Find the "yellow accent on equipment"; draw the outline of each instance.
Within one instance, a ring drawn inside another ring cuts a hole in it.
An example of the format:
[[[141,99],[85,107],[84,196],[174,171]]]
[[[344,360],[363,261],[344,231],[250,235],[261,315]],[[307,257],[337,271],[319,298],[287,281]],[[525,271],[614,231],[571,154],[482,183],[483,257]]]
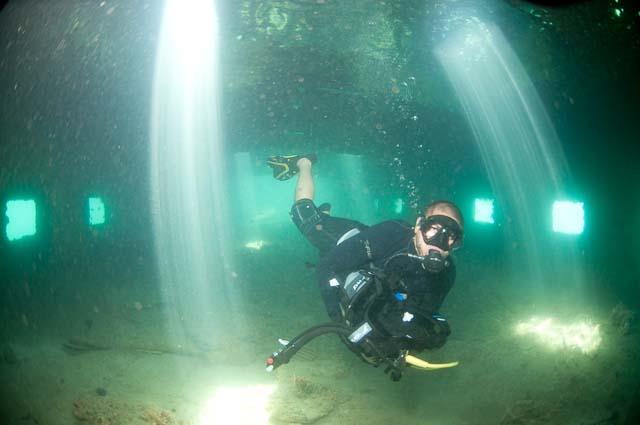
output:
[[[288,173],[289,173],[289,166],[285,163],[281,163],[269,161],[267,161],[267,164],[275,168],[277,167],[281,168],[281,172],[275,171],[274,172],[274,178],[279,179],[277,180],[282,180],[284,176]]]
[[[417,357],[407,354],[405,358],[406,363],[411,366],[423,370],[435,370],[454,367],[460,363],[458,362],[442,363],[440,364],[430,363]]]

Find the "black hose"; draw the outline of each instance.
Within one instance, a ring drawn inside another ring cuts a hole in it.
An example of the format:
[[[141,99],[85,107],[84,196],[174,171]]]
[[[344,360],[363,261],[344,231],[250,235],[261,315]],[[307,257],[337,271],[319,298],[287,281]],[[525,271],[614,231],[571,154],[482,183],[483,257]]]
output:
[[[312,327],[295,337],[283,348],[268,359],[266,363],[275,369],[281,365],[288,363],[289,361],[301,348],[312,340],[319,336],[330,333],[334,333],[345,337],[351,334],[354,331],[345,325],[334,323],[327,323]]]
[[[293,356],[305,345],[316,337],[330,333],[334,333],[342,337],[347,338],[354,330],[345,325],[334,323],[328,323],[315,326],[298,335],[279,351],[275,353],[267,359],[267,370],[271,371],[284,364],[288,363]],[[365,340],[365,344],[377,355],[381,362],[387,364],[385,372],[390,374],[392,380],[396,381],[400,380],[402,373],[401,367],[386,357],[372,341]],[[380,363],[375,364],[376,368]]]

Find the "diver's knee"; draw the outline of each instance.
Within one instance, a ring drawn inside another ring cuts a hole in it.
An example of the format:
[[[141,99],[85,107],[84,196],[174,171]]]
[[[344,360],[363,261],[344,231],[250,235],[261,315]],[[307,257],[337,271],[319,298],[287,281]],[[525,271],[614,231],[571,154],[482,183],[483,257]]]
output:
[[[298,229],[305,235],[309,233],[322,219],[323,217],[311,199],[303,198],[295,202],[292,207],[290,213],[292,220]]]

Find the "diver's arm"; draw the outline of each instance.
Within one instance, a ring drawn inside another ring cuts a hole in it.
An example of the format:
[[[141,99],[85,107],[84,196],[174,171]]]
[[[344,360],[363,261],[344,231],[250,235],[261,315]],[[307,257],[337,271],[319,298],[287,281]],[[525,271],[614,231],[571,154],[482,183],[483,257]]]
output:
[[[445,344],[451,331],[446,319],[438,313],[446,296],[452,287],[455,276],[455,268],[445,271],[435,279],[429,279],[425,282],[427,289],[419,295],[414,303],[410,294],[409,301],[400,312],[405,310],[414,315],[410,320],[406,321],[404,317],[400,320],[400,313],[393,318],[398,322],[392,334],[409,338],[405,341],[409,344],[411,352],[419,352],[425,349],[431,349],[438,348]]]
[[[428,282],[430,288],[417,294],[414,290],[409,293],[406,303],[389,302],[375,317],[376,321],[384,328],[387,333],[393,337],[412,353],[419,352],[425,349],[432,349],[440,347],[445,344],[446,340],[450,333],[450,329],[446,319],[438,314],[438,310],[451,287],[451,282],[442,275],[439,279]]]
[[[430,315],[439,311],[447,295],[450,291],[454,283],[456,274],[455,265],[452,264],[448,269],[440,274],[436,279],[426,280],[426,291],[422,294],[417,307],[424,315]]]

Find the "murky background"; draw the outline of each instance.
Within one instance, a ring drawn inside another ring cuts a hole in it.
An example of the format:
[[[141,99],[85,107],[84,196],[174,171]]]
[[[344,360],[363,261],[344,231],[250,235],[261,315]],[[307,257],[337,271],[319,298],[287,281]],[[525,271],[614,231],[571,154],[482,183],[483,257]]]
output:
[[[0,12],[0,319],[0,420],[9,424],[364,424],[636,424],[640,419],[638,298],[640,294],[640,193],[637,160],[640,53],[639,6],[630,1],[577,2],[561,7],[523,1],[209,1],[23,1],[10,1]],[[312,342],[288,364],[269,375],[263,365],[277,343],[327,319],[315,281],[316,254],[288,219],[295,181],[277,182],[264,162],[268,155],[316,152],[316,201],[332,203],[332,214],[372,224],[392,218],[412,222],[424,203],[447,198],[461,206],[467,222],[464,248],[456,253],[458,278],[442,309],[453,329],[446,347],[423,356],[434,361],[460,360],[459,367],[435,372],[407,371],[400,383],[360,361],[333,336]],[[477,200],[492,200],[493,213],[482,217]],[[576,213],[562,220],[562,207]]]

